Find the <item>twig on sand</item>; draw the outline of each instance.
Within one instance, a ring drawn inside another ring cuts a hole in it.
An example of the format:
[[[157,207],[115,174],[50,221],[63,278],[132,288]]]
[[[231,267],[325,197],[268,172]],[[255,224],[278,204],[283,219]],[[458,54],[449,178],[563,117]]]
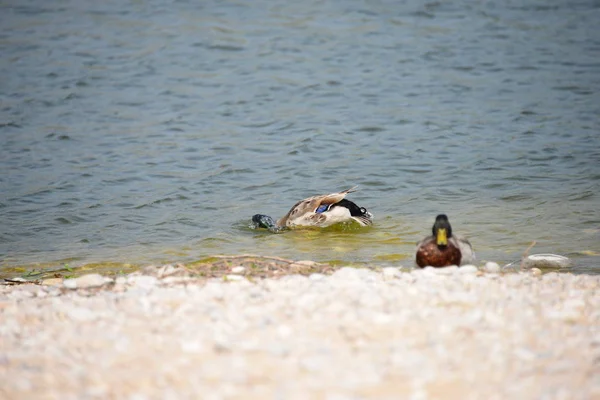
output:
[[[520,263],[520,269],[523,270],[524,268],[524,264],[525,260],[529,255],[530,250],[535,246],[537,242],[534,240],[528,247],[524,252]]]

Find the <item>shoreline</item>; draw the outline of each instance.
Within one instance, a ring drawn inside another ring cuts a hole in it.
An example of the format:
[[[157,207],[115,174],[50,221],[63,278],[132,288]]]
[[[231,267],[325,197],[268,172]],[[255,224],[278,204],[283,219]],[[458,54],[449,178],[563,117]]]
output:
[[[397,268],[374,269],[345,267],[317,273],[318,263],[272,259],[273,265],[284,264],[297,273],[256,277],[248,274],[250,266],[237,265],[218,277],[195,276],[184,266],[151,267],[115,279],[93,273],[74,279],[47,281],[44,285],[22,284],[0,286],[0,375],[5,383],[0,392],[7,398],[197,398],[199,392],[217,398],[483,398],[555,398],[586,399],[600,396],[600,349],[600,276],[550,272],[487,273],[475,268],[452,268],[403,271]]]
[[[238,254],[236,255],[210,255],[197,260],[163,264],[187,268],[191,274],[196,274],[200,276],[220,276],[228,272],[221,269],[238,265],[257,266],[262,269],[257,275],[252,268],[245,275],[252,275],[262,278],[276,276],[267,270],[272,267],[283,274],[296,273],[306,274],[324,271],[331,272],[343,266],[380,270],[386,268],[399,268],[405,273],[419,268],[411,265],[415,262],[405,259],[389,262],[344,262],[340,260],[320,261],[305,260],[297,261],[274,256],[265,256],[254,254]],[[142,271],[157,264],[136,264],[109,261],[105,262],[93,262],[74,265],[67,263],[47,263],[6,267],[0,271],[0,286],[3,281],[19,280],[23,282],[40,283],[46,279],[55,278],[69,279],[92,273],[115,277]],[[600,268],[588,264],[584,265],[576,262],[569,258],[552,254],[535,254],[529,257],[542,256],[550,256],[564,260],[555,259],[548,261],[539,260],[531,262],[524,268],[520,268],[519,264],[524,262],[525,256],[519,261],[514,261],[507,264],[500,264],[488,261],[476,268],[483,271],[487,270],[486,264],[497,264],[496,271],[502,273],[510,273],[538,268],[544,273],[550,272],[569,273],[580,275],[600,275]],[[211,269],[218,261],[217,273],[213,274]],[[298,269],[299,265],[304,264],[302,268]],[[289,271],[291,265],[293,269]],[[303,268],[308,266],[313,268]]]

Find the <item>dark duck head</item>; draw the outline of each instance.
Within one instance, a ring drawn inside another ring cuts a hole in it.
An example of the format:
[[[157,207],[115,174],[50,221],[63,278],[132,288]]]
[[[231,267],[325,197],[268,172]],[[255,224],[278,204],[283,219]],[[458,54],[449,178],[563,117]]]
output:
[[[260,214],[256,214],[252,216],[252,223],[251,228],[265,228],[271,231],[277,232],[282,229],[277,226],[275,222],[272,217],[266,215]]]

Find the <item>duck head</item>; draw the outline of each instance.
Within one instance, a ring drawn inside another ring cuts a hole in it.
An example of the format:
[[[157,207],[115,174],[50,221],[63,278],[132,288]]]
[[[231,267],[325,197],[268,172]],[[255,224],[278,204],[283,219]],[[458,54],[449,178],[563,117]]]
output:
[[[448,246],[448,239],[452,237],[452,229],[447,217],[445,214],[441,214],[436,217],[436,219],[432,229],[433,235],[436,241],[437,246],[442,248]]]
[[[260,214],[256,214],[252,216],[252,228],[265,228],[272,232],[279,232],[283,229],[277,225],[273,218],[267,215]]]

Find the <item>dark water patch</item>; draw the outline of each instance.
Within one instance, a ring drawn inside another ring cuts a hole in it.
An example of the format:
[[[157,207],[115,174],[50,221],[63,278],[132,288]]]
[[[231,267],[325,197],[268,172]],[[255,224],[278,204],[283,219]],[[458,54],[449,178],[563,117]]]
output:
[[[59,140],[64,141],[73,140],[72,137],[66,134],[63,134],[51,133],[47,135],[46,134],[46,138]],[[49,161],[49,159],[46,159],[46,161]]]
[[[586,191],[584,192],[571,194],[568,198],[569,201],[577,201],[586,200],[594,197],[598,194],[597,193],[592,191]]]
[[[535,197],[531,196],[533,195],[525,194],[511,194],[513,195],[508,195],[499,197],[500,200],[508,202],[517,202],[530,200]]]
[[[571,92],[575,94],[580,94],[587,95],[596,93],[588,88],[585,88],[577,86],[569,85],[565,85],[567,86],[556,86],[552,87],[553,90],[562,91],[566,91]]]
[[[359,132],[367,132],[372,133],[385,131],[385,129],[384,127],[372,126],[365,126],[358,129],[356,130]]]

